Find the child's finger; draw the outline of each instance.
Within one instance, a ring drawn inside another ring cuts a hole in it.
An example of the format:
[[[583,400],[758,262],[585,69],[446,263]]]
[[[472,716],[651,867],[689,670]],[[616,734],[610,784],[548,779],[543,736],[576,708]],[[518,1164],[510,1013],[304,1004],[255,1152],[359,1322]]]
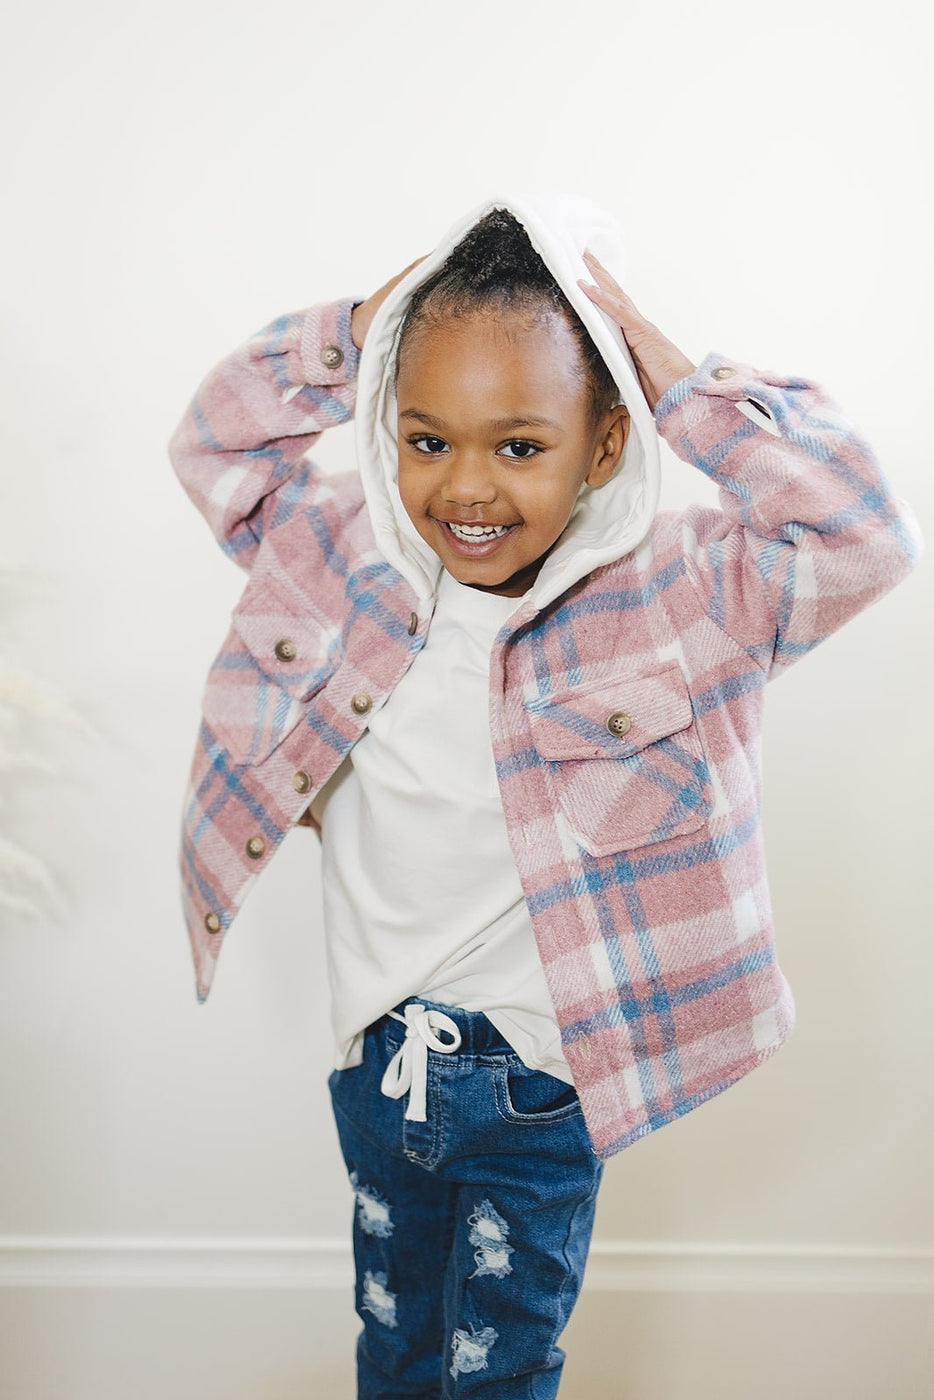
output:
[[[578,279],[578,283],[593,301],[621,322],[636,325],[642,325],[645,319],[628,296],[621,292],[613,293],[587,282],[583,279]]]
[[[601,290],[607,295],[617,298],[621,304],[629,308],[632,313],[639,314],[631,298],[601,266],[594,257],[592,261],[593,265],[591,269]],[[581,286],[585,285],[582,280],[578,279]]]
[[[588,248],[583,255],[584,259],[595,275],[602,274],[602,278],[597,276],[598,282],[605,282],[610,290],[623,294],[622,289],[612,276],[595,255]]]

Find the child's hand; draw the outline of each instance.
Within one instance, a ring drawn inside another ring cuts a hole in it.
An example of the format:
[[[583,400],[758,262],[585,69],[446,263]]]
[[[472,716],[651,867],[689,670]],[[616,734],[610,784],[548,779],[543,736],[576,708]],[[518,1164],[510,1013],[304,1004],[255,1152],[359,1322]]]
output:
[[[400,273],[396,275],[363,302],[354,307],[351,317],[351,338],[358,349],[362,348],[367,331],[379,306],[390,292],[427,254],[415,260]]]
[[[653,414],[658,402],[670,386],[695,370],[696,366],[650,322],[643,317],[632,302],[593,254],[587,251],[584,257],[598,285],[578,279],[580,285],[594,303],[609,315],[620,327],[632,354],[643,390]]]

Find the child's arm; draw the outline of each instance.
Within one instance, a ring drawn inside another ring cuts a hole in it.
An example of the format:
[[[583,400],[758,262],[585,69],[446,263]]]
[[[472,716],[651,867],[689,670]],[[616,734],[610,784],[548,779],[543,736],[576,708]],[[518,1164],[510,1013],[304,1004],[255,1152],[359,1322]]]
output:
[[[643,315],[595,259],[587,258],[598,285],[580,283],[597,305],[617,320],[628,342],[658,429],[680,457],[696,466],[719,485],[720,509],[693,505],[676,517],[681,536],[676,546],[694,593],[707,616],[773,678],[904,578],[921,559],[925,545],[913,509],[893,492],[872,450],[817,382],[762,372],[712,352],[697,368]]]
[[[672,385],[656,406],[656,426],[677,453],[719,484],[720,509],[694,505],[680,513],[680,550],[690,580],[707,615],[773,679],[903,579],[921,559],[925,544],[913,509],[893,492],[872,449],[818,384],[806,379],[781,377],[710,353],[693,373]],[[775,428],[757,427],[736,410],[751,399],[765,410]]]
[[[248,572],[262,539],[267,516],[275,509],[275,491],[292,477],[299,462],[326,428],[350,419],[354,409],[359,352],[374,314],[388,293],[416,265],[412,263],[362,302],[348,298],[279,317],[260,330],[207,374],[169,443],[169,457],[183,487],[206,520],[223,550]]]
[[[223,360],[205,377],[169,443],[170,460],[183,488],[205,518],[224,552],[249,571],[263,535],[266,500],[290,477],[303,456],[326,428],[351,418],[354,406],[359,353],[351,335],[352,300],[348,298],[278,317]]]

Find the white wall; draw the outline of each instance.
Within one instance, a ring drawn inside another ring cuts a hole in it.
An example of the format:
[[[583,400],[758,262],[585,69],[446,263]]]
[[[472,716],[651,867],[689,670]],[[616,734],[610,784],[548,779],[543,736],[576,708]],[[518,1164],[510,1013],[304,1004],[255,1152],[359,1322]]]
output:
[[[221,355],[278,313],[350,292],[363,295],[430,246],[458,215],[500,189],[570,188],[605,202],[629,229],[631,296],[697,362],[710,348],[823,382],[866,434],[931,539],[929,51],[915,4],[666,4],[477,0],[469,5],[165,0],[159,5],[45,3],[11,19],[0,63],[5,143],[2,328],[3,495],[0,554],[17,576],[0,585],[8,649],[63,689],[95,730],[86,737],[45,724],[26,731],[60,771],[7,776],[0,829],[49,862],[61,894],[41,919],[2,917],[2,1117],[0,1394],[13,1397],[204,1400],[352,1394],[351,1204],[324,1083],[331,1062],[315,836],[297,829],[239,917],[208,1005],[196,1006],[177,889],[177,832],[204,676],[243,581],[182,495],[165,444],[200,378]],[[586,1288],[568,1333],[564,1395],[680,1397],[917,1396],[934,1264],[931,1211],[931,568],[928,564],[843,630],[768,692],[764,806],[779,954],[798,1001],[798,1030],[779,1055],[733,1089],[608,1163]],[[663,506],[716,498],[710,483],[666,451]],[[320,453],[333,464],[352,452],[346,427]]]

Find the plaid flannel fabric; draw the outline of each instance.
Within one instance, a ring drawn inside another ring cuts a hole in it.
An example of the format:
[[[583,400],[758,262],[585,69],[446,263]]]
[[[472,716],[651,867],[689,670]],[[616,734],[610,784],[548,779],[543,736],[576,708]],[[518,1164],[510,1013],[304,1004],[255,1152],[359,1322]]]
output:
[[[794,1024],[794,1000],[777,960],[760,816],[760,742],[765,684],[908,575],[925,547],[914,513],[890,488],[873,452],[816,382],[776,375],[713,353],[658,402],[655,423],[675,452],[718,484],[720,506],[661,512],[639,548],[591,573],[542,610],[525,605],[496,638],[491,663],[492,740],[509,837],[594,1151],[605,1159],[734,1083],[783,1044]],[[352,415],[356,364],[348,300],[278,318],[208,374],[171,441],[174,470],[221,546],[250,576],[208,677],[184,811],[180,857],[184,910],[202,999],[207,997],[223,940],[255,879],[423,646],[430,620],[408,582],[379,555],[357,474],[322,475],[304,456],[322,430]],[[751,401],[765,417],[753,422],[737,405]]]

